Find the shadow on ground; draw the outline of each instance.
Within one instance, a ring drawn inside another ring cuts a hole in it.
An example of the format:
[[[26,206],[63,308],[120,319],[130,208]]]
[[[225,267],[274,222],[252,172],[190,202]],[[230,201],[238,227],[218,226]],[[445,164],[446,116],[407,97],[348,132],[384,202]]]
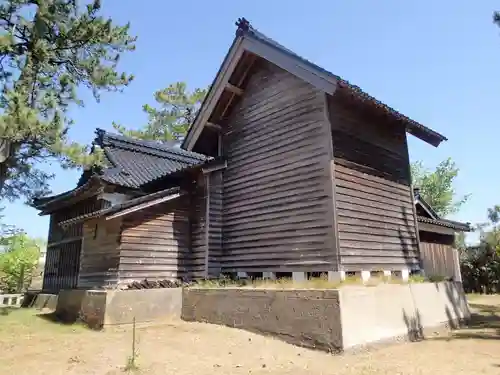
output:
[[[403,310],[403,318],[405,322],[409,341],[420,341],[426,339],[451,341],[449,340],[464,339],[495,340],[500,340],[500,305],[499,301],[493,300],[482,303],[474,300],[468,303],[464,294],[460,292],[460,287],[452,283],[445,284],[447,298],[449,303],[445,308],[445,313],[448,319],[448,327],[453,331],[444,336],[436,336],[431,328],[428,337],[422,324],[422,320],[418,308],[413,314],[409,315]],[[471,315],[468,322],[461,318],[469,305]],[[436,283],[436,288],[442,287]]]
[[[438,339],[445,340],[468,339],[496,340],[500,340],[500,306],[487,305],[474,303],[470,303],[471,310],[471,318],[469,323],[466,327],[453,332],[448,338],[435,338]]]
[[[36,314],[37,317],[44,320],[49,322],[58,324],[69,325],[75,324],[77,322],[74,320],[64,320],[54,312],[50,312],[52,313],[42,313]]]
[[[0,316],[5,316],[9,315],[12,311],[16,310],[18,308],[8,307],[0,307]]]

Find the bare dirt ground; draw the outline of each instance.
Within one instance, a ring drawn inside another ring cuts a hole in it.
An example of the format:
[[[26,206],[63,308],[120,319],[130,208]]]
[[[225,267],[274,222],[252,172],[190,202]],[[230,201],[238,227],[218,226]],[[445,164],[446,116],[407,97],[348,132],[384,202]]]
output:
[[[205,324],[178,322],[166,322],[163,326],[137,327],[138,373],[159,375],[250,374],[291,374],[295,375],[328,374],[342,375],[385,374],[425,375],[472,374],[500,374],[500,296],[475,296],[469,299],[475,315],[471,327],[454,333],[448,337],[441,337],[420,342],[393,345],[354,355],[337,356],[296,347],[277,340],[234,329]],[[132,329],[114,329],[103,332],[94,332],[77,325],[70,326],[57,324],[37,315],[37,311],[19,310],[0,317],[0,374],[22,375],[27,374],[90,374],[103,375],[122,374],[132,350]]]

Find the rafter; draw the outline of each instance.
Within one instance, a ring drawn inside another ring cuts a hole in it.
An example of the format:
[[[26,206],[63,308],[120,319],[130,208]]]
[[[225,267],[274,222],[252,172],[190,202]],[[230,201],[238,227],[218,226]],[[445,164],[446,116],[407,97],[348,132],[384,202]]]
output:
[[[239,96],[243,95],[243,89],[240,88],[236,86],[231,84],[232,83],[227,83],[225,88],[232,93]]]
[[[209,122],[208,121],[205,125],[205,126],[218,132],[221,132],[222,128],[221,125],[216,124]]]

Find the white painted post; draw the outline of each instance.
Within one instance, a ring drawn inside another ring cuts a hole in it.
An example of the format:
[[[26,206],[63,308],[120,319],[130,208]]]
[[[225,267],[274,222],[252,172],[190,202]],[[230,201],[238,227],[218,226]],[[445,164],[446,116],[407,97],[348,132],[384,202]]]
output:
[[[329,271],[328,274],[328,281],[333,282],[341,282],[345,280],[345,271]]]
[[[383,273],[384,278],[388,281],[391,280],[392,276],[392,271],[388,270],[384,270]]]
[[[368,281],[369,280],[371,276],[371,272],[369,271],[364,270],[362,271],[361,272],[361,278],[364,283]]]
[[[272,272],[263,272],[263,279],[277,280],[276,279],[276,273]]]
[[[306,273],[304,272],[293,272],[292,275],[292,280],[295,282],[303,282],[307,280]]]
[[[403,282],[408,282],[409,280],[409,270],[407,269],[402,269],[401,272],[401,278]]]

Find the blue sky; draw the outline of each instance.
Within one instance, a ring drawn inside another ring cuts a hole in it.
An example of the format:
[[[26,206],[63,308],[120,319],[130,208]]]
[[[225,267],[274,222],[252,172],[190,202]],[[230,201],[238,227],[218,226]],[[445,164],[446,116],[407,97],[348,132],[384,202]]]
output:
[[[484,221],[486,209],[500,202],[498,191],[500,176],[495,173],[497,146],[500,135],[497,113],[500,102],[500,30],[492,22],[492,12],[500,7],[498,2],[487,0],[478,1],[454,0],[408,2],[397,0],[371,1],[269,1],[255,0],[246,2],[185,0],[181,1],[150,0],[142,2],[106,0],[102,2],[104,13],[118,23],[131,22],[133,34],[139,37],[136,51],[123,57],[121,68],[135,75],[136,79],[124,92],[104,95],[100,104],[94,103],[89,93],[83,94],[87,107],[75,109],[72,114],[76,122],[71,133],[74,139],[87,143],[92,141],[95,127],[110,129],[113,121],[137,128],[147,120],[141,110],[142,103],[153,103],[153,92],[175,81],[186,81],[192,89],[210,84],[234,36],[236,18],[244,16],[258,29],[294,51],[359,86],[372,95],[412,118],[446,135],[450,139],[437,149],[409,136],[410,156],[412,160],[422,160],[427,168],[432,168],[440,161],[451,155],[461,169],[457,184],[459,194],[471,193],[471,199],[453,219],[474,222]],[[36,211],[20,203],[7,205],[5,221],[25,229],[31,235],[45,237],[48,229],[48,217],[38,217]],[[58,174],[51,184],[54,194],[73,188],[79,176],[80,171],[62,171],[56,164],[49,168]]]

